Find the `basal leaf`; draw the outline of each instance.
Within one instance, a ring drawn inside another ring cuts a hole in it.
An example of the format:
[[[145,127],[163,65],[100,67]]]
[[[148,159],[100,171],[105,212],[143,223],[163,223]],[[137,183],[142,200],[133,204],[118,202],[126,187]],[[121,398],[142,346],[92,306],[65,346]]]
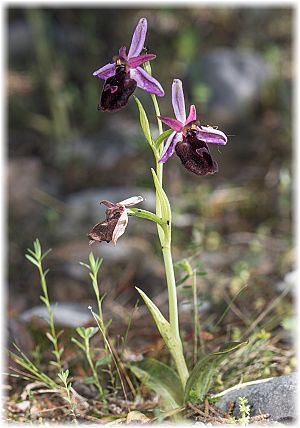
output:
[[[133,363],[130,365],[130,369],[141,382],[154,391],[160,396],[164,406],[168,410],[175,409],[183,405],[184,392],[178,375],[170,367],[159,361],[151,358],[148,358],[140,362]]]
[[[166,320],[157,307],[148,297],[143,291],[136,287],[137,290],[143,299],[153,317],[159,331],[173,358],[175,362],[177,369],[181,368],[181,371],[178,372],[182,383],[185,387],[186,380],[188,376],[187,370],[185,364],[183,353],[182,345],[181,341],[176,338],[171,329],[170,323]]]
[[[201,402],[203,401],[211,386],[213,378],[217,371],[219,365],[228,355],[230,353],[238,349],[247,344],[247,342],[230,342],[218,351],[210,354],[204,357],[198,361],[190,375],[187,381],[185,392],[185,402],[189,401],[196,402]]]
[[[168,344],[169,337],[171,336],[170,328],[170,324],[169,323],[164,317],[160,311],[154,303],[148,297],[142,290],[137,287],[135,287],[143,299],[153,317],[159,331],[165,342]]]

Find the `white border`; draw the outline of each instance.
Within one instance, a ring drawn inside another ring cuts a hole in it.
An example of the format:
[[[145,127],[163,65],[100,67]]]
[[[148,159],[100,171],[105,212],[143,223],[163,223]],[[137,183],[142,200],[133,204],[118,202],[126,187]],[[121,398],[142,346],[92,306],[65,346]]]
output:
[[[7,215],[6,210],[6,145],[7,141],[6,136],[6,73],[5,69],[6,65],[6,30],[5,26],[6,10],[9,7],[31,7],[35,6],[48,7],[78,7],[82,8],[95,7],[99,8],[112,7],[134,7],[141,8],[141,0],[135,0],[128,1],[112,0],[106,1],[94,0],[82,1],[70,0],[60,1],[62,0],[19,1],[2,1],[0,7],[1,42],[0,69],[0,80],[2,84],[2,91],[0,112],[1,116],[1,128],[2,144],[0,144],[0,151],[2,178],[0,186],[1,208],[0,212],[1,238],[0,244],[1,274],[1,291],[0,298],[1,302],[0,329],[0,361],[1,373],[3,372],[4,362],[4,349],[6,344],[5,337],[6,333],[5,326],[5,315],[7,307],[7,302],[5,289],[7,285],[7,255],[6,250],[7,240],[6,219]],[[142,7],[172,6],[179,7],[221,7],[294,7],[294,65],[295,69],[292,121],[294,141],[294,199],[295,203],[294,214],[295,236],[297,252],[297,270],[299,273],[299,238],[300,234],[299,217],[300,210],[299,205],[300,174],[298,170],[300,163],[299,134],[300,115],[299,102],[300,97],[299,86],[299,60],[300,36],[299,7],[297,1],[285,0],[266,0],[262,1],[256,0],[249,1],[243,0],[234,0],[230,1],[222,0],[190,1],[153,0],[143,2]],[[299,293],[297,289],[297,307],[298,331],[299,333]],[[299,339],[297,345],[297,353],[299,356]],[[8,424],[13,427],[15,424]]]

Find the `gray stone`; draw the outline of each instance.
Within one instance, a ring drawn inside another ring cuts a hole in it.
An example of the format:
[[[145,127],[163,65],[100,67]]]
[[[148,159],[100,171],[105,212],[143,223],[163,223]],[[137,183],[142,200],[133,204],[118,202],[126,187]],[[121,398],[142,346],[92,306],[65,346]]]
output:
[[[76,328],[80,326],[84,326],[90,323],[94,319],[87,305],[72,303],[58,303],[51,306],[53,313],[54,321],[57,325],[67,327],[72,327]],[[26,322],[30,322],[35,318],[40,318],[45,322],[49,320],[49,316],[47,308],[43,305],[38,305],[27,310],[23,312],[20,316],[21,321]]]
[[[8,160],[8,191],[9,207],[11,211],[11,216],[16,219],[23,218],[25,216],[31,215],[38,210],[39,204],[34,199],[34,192],[39,188],[42,172],[42,167],[41,163],[37,158],[31,157],[20,157],[20,158]]]
[[[199,71],[202,78],[202,82],[207,85],[210,91],[210,96],[208,102],[208,109],[213,117],[223,121],[230,121],[240,116],[247,111],[247,107],[255,101],[259,96],[261,89],[265,83],[271,76],[271,71],[261,55],[247,50],[236,50],[225,48],[211,49],[210,52],[201,56],[201,62],[193,68],[191,72],[194,76],[195,85],[199,79]]]
[[[246,397],[250,406],[250,416],[265,414],[270,414],[269,420],[281,422],[295,422],[297,417],[296,406],[297,380],[297,373],[292,373],[287,375],[283,375],[275,378],[269,378],[237,385],[214,396],[222,399],[215,404],[222,410],[227,411],[232,400],[235,403],[233,415],[238,416],[239,414],[237,401],[239,397]]]

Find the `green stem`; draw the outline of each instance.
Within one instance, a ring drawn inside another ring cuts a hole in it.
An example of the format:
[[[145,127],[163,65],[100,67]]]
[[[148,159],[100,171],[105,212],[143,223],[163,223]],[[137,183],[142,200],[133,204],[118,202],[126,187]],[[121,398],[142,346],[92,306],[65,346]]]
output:
[[[45,301],[49,316],[49,323],[51,334],[53,338],[53,345],[56,359],[59,370],[63,369],[62,368],[61,360],[57,341],[57,337],[55,327],[53,315],[53,312],[50,305],[48,294],[46,281],[41,262],[39,262],[39,266],[38,266],[41,282],[42,288],[44,295]]]
[[[198,349],[198,325],[199,321],[198,312],[197,291],[197,281],[196,272],[197,271],[193,272],[193,283],[192,287],[193,291],[193,297],[194,317],[194,366],[197,362],[198,356],[197,357]]]
[[[103,332],[104,337],[108,336],[107,335],[107,329],[103,318],[102,303],[100,296],[99,290],[99,286],[97,278],[97,273],[94,272],[94,278],[92,279],[93,283],[93,286],[97,301],[98,306],[99,318],[99,323]],[[110,363],[109,366],[109,371],[111,383],[112,387],[114,384],[114,378],[112,372],[112,367]],[[109,355],[109,350],[106,342],[104,339],[104,344],[106,355]],[[104,397],[103,392],[101,386],[100,387],[102,392],[102,396]],[[98,383],[99,381],[98,376],[97,378]],[[98,387],[98,388],[100,392],[99,385]],[[95,376],[97,376],[96,372]]]
[[[142,218],[155,222],[156,224],[161,226],[161,228],[163,228],[163,224],[162,219],[155,214],[146,210],[141,209],[137,208],[127,208],[127,213],[128,215],[132,215],[136,217]]]
[[[159,135],[161,135],[163,132],[162,123],[158,116],[160,116],[160,111],[156,96],[155,94],[151,94],[151,96],[153,103],[157,118],[158,126]]]
[[[170,244],[171,246],[171,224],[170,219],[162,219],[164,224],[168,220],[167,229],[164,234],[163,231],[157,224],[159,238],[161,244],[165,268],[168,292],[169,312],[169,320],[172,333],[178,344],[179,349],[172,353],[183,387],[184,388],[189,375],[183,352],[183,349],[179,329],[178,309],[176,283],[172,258]],[[159,149],[158,157],[156,157],[156,173],[161,186],[163,181],[163,164],[158,162],[164,146],[162,144]],[[156,96],[152,93],[151,96],[157,118],[159,135],[163,133],[162,123],[158,116],[160,116],[160,112]],[[156,191],[156,215],[161,218],[161,206],[158,194]]]
[[[163,256],[166,274],[168,290],[169,302],[169,319],[171,327],[172,333],[173,331],[174,337],[178,340],[180,340],[179,328],[178,315],[178,308],[176,286],[175,277],[173,268],[173,264],[171,252],[170,247],[164,246],[162,249]]]
[[[85,340],[86,356],[89,364],[92,371],[93,376],[101,398],[105,401],[106,401],[102,387],[99,381],[98,375],[94,365],[90,354],[89,340],[87,337]]]

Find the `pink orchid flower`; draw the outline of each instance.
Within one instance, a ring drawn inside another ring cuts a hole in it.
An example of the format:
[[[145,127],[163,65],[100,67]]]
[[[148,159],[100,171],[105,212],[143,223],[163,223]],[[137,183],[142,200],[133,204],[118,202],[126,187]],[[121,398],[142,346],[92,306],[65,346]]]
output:
[[[188,117],[186,117],[185,103],[181,80],[175,78],[172,85],[172,103],[176,119],[167,117],[160,117],[161,121],[174,130],[174,131],[167,139],[165,143],[160,162],[164,163],[172,156],[174,152],[179,156],[184,166],[190,171],[198,175],[205,175],[212,174],[218,171],[218,167],[217,162],[213,160],[209,151],[207,144],[218,144],[225,145],[227,142],[227,137],[223,132],[210,126],[200,126],[197,122],[197,115],[195,105],[191,105]]]
[[[128,55],[124,46],[119,49],[119,55],[113,58],[114,62],[105,65],[94,72],[93,75],[101,79],[105,80],[98,109],[104,111],[108,111],[112,112],[117,111],[126,106],[129,98],[138,87],[150,93],[160,96],[164,96],[164,90],[158,81],[150,75],[140,66],[147,61],[155,59],[157,55],[151,54],[141,54],[143,49],[147,31],[147,18],[141,18],[138,23],[133,35]]]

